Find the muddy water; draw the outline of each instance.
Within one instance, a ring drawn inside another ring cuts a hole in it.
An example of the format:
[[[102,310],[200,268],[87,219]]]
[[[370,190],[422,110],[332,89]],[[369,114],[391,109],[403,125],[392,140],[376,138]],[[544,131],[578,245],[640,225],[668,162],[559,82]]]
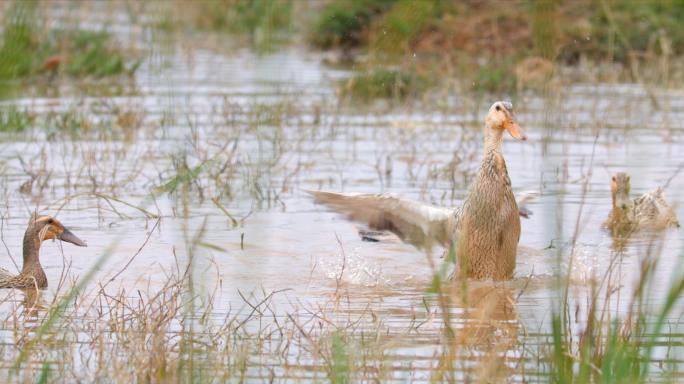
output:
[[[20,264],[21,241],[29,211],[36,209],[53,214],[89,244],[87,248],[49,242],[43,245],[41,259],[51,285],[45,296],[54,295],[67,264],[68,276],[84,275],[104,253],[107,261],[90,284],[92,289],[110,280],[108,290],[155,292],[189,255],[188,241],[201,230],[202,245],[192,251],[199,283],[207,292],[217,288],[216,316],[241,308],[249,312],[242,295],[258,301],[273,291],[272,306],[279,317],[320,307],[338,323],[361,318],[361,329],[377,327],[370,313],[381,319],[383,331],[394,338],[382,351],[396,371],[392,379],[427,380],[441,350],[441,320],[428,290],[433,273],[429,260],[442,264],[440,249],[429,255],[390,237],[382,242],[363,242],[357,232],[363,227],[311,202],[303,189],[364,192],[393,192],[409,198],[446,206],[458,206],[478,165],[482,142],[481,123],[491,99],[438,98],[410,105],[338,105],[334,84],[350,72],[323,67],[321,57],[296,47],[260,57],[248,51],[228,53],[198,49],[188,53],[179,48],[159,62],[147,60],[133,82],[115,97],[91,96],[68,84],[57,85],[58,94],[38,89],[8,101],[39,115],[75,109],[94,121],[116,121],[112,106],[137,115],[141,125],[129,134],[115,134],[104,141],[94,133],[75,137],[59,133],[52,137],[40,131],[2,137],[0,188],[5,197],[2,234],[8,250],[0,260],[2,266],[15,271],[10,255]],[[662,106],[657,110],[638,85],[575,85],[546,98],[529,95],[513,100],[521,125],[529,136],[528,142],[516,142],[505,136],[503,150],[515,191],[537,190],[541,196],[528,206],[535,214],[523,222],[515,280],[509,283],[473,282],[467,298],[457,298],[450,309],[455,329],[460,329],[476,351],[460,363],[465,376],[476,370],[483,356],[507,356],[511,377],[520,379],[518,364],[538,365],[516,341],[525,340],[528,346],[548,344],[549,319],[560,292],[555,287],[556,276],[571,268],[573,302],[586,303],[586,288],[591,278],[603,276],[614,254],[612,238],[600,228],[610,208],[610,175],[618,170],[630,173],[635,196],[670,181],[666,191],[680,218],[684,218],[684,178],[676,173],[684,162],[683,107],[681,91],[656,91]],[[666,232],[651,297],[654,304],[662,302],[671,274],[680,270],[682,230]],[[625,294],[612,300],[614,311],[625,314],[631,288],[649,244],[642,239],[631,239],[618,263]],[[190,168],[208,160],[212,171],[219,162],[229,164],[216,180],[203,171],[186,193],[153,192],[178,174],[178,164],[186,162]],[[248,375],[258,379],[274,369],[293,378],[325,378],[325,373],[315,361],[282,371],[283,360],[256,357]],[[27,173],[42,174],[29,193],[18,192],[30,178]],[[236,224],[210,199],[214,198],[236,220]],[[344,304],[331,306],[331,299],[342,295]],[[3,305],[8,310],[21,303],[11,300]]]

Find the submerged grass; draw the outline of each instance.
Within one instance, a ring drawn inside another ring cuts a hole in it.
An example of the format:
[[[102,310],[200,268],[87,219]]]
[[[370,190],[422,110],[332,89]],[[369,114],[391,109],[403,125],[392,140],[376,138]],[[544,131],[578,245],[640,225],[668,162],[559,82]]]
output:
[[[654,353],[666,338],[677,338],[665,326],[682,289],[681,279],[675,280],[668,296],[668,304],[655,315],[635,305],[633,314],[616,319],[613,307],[602,305],[600,285],[588,297],[592,310],[575,313],[574,302],[565,301],[552,316],[549,332],[528,336],[515,312],[516,295],[498,284],[485,285],[485,293],[469,281],[449,282],[447,265],[456,263],[453,249],[442,265],[432,264],[433,277],[422,298],[381,310],[383,300],[362,302],[363,310],[346,303],[358,303],[354,285],[348,287],[341,279],[335,292],[327,292],[310,305],[296,303],[295,308],[278,309],[278,294],[258,290],[244,296],[244,308],[229,307],[217,297],[221,283],[204,291],[198,286],[212,280],[190,255],[209,249],[224,258],[224,249],[208,242],[207,224],[189,219],[207,214],[193,208],[197,201],[211,200],[213,209],[230,218],[230,230],[239,230],[245,218],[235,218],[228,204],[239,193],[258,209],[287,207],[281,197],[297,187],[300,165],[293,164],[303,151],[319,150],[313,141],[328,141],[332,147],[340,144],[333,127],[319,123],[344,118],[335,105],[311,110],[294,98],[276,103],[230,104],[212,107],[212,125],[201,128],[190,117],[185,120],[182,149],[159,154],[157,142],[140,155],[124,143],[122,152],[106,149],[113,139],[109,136],[95,144],[96,158],[89,151],[71,153],[86,143],[66,144],[70,159],[83,157],[83,164],[62,171],[73,181],[63,183],[79,192],[74,197],[96,196],[118,222],[161,216],[161,226],[167,228],[175,219],[186,220],[181,260],[173,271],[158,271],[159,286],[144,292],[101,288],[91,284],[74,298],[60,293],[57,301],[38,313],[39,322],[52,323],[39,340],[25,322],[24,307],[14,308],[1,326],[17,334],[0,348],[7,361],[22,360],[15,381],[85,381],[214,382],[218,380],[244,381],[285,377],[298,381],[316,380],[337,382],[384,381],[403,378],[439,382],[479,381],[498,382],[511,378],[533,381],[543,374],[544,379],[570,383],[596,382],[647,381],[652,372],[669,379],[676,368],[655,368],[661,356]],[[112,191],[128,191],[135,188],[164,193],[174,207],[172,217],[152,213],[127,205],[133,213],[118,213],[124,203]],[[98,108],[55,111],[52,119],[68,133],[73,126],[78,138],[88,137],[87,131],[81,131],[81,117],[93,122],[118,120],[124,108]],[[416,127],[406,128],[407,138],[384,137],[384,142],[408,155],[416,140]],[[424,180],[427,189],[436,180],[444,182],[458,170],[440,170]],[[410,168],[429,167],[405,156],[406,172],[416,185],[423,183]],[[471,149],[479,154],[480,148],[464,136],[455,152],[462,157]],[[27,158],[24,172],[41,177],[50,166],[32,166]],[[135,164],[127,172],[117,169],[115,158],[123,158]],[[144,174],[140,169],[153,158],[159,174]],[[648,302],[647,290],[638,289],[634,303]],[[59,320],[48,320],[65,297],[70,304],[59,308]],[[397,325],[391,311],[399,310],[406,315]],[[467,129],[454,129],[448,137],[469,133]],[[652,279],[653,268],[643,268],[645,280]],[[371,132],[386,121],[362,126]],[[609,279],[611,296],[620,281]],[[365,117],[374,121],[383,113],[374,111]],[[473,163],[470,157],[454,158],[454,162]],[[28,345],[25,358],[17,345]],[[94,113],[106,109],[108,119]],[[423,143],[429,150],[437,144],[429,141]],[[46,193],[60,184],[48,183]],[[141,175],[152,180],[141,186]],[[452,181],[461,188],[467,181]],[[46,117],[35,116],[39,125]],[[466,117],[467,106],[458,113]]]
[[[130,140],[142,129],[140,113],[134,109],[113,107],[103,103],[97,103],[84,108],[77,103],[63,108],[44,111],[40,113],[31,112],[29,108],[20,108],[12,104],[0,107],[0,133],[20,134],[28,138],[45,137],[49,139],[64,138],[74,139],[97,138],[104,140],[113,139],[121,139]]]
[[[194,198],[203,195],[232,219],[231,229],[238,229],[240,224],[221,203],[223,185],[254,190],[249,200],[255,202],[285,182],[273,176],[286,172],[275,168],[287,160],[285,145],[321,134],[314,124],[306,124],[309,112],[295,102],[276,105],[227,106],[219,114],[226,119],[209,128],[226,136],[208,136],[189,121],[187,144],[154,183],[171,199],[175,214],[184,224],[182,253],[166,255],[179,260],[173,271],[160,271],[158,276],[164,275],[158,287],[140,292],[88,284],[85,288],[74,286],[80,294],[60,293],[55,302],[35,315],[45,329],[39,332],[25,324],[27,303],[14,309],[0,325],[16,334],[0,350],[6,360],[19,362],[14,381],[100,381],[197,382],[269,380],[285,377],[294,381],[325,380],[338,383],[402,379],[441,382],[477,381],[498,382],[513,377],[534,382],[538,377],[564,383],[648,381],[652,372],[666,379],[673,377],[669,367],[653,372],[662,357],[654,353],[666,338],[677,338],[665,328],[684,286],[682,278],[674,279],[665,304],[654,315],[639,305],[648,301],[646,288],[655,268],[643,268],[643,289],[635,289],[633,312],[621,319],[613,315],[614,309],[603,304],[621,282],[606,276],[608,287],[596,286],[589,297],[590,307],[575,314],[574,302],[564,301],[551,318],[549,332],[532,336],[524,334],[525,323],[515,315],[515,297],[506,286],[485,285],[485,294],[474,294],[479,288],[467,281],[448,282],[448,264],[456,263],[454,251],[449,252],[443,265],[432,264],[433,282],[426,290],[424,297],[404,307],[389,306],[407,313],[409,320],[397,326],[378,301],[369,301],[362,310],[347,303],[359,300],[340,278],[335,292],[328,292],[311,305],[296,303],[295,309],[278,310],[280,292],[254,291],[251,295],[240,293],[244,301],[243,308],[228,307],[219,297],[221,276],[217,270],[217,287],[200,288],[213,270],[202,269],[196,258],[205,249],[223,253],[221,247],[207,243],[207,223],[189,220],[199,214],[193,211]],[[232,136],[267,147],[250,165],[248,154],[226,139]],[[100,190],[111,186],[80,183],[78,188]],[[208,144],[207,137],[228,143],[223,147]],[[162,227],[177,218],[160,215]],[[78,166],[66,172],[75,175],[84,171]],[[281,131],[292,124],[301,124],[292,131]],[[138,178],[118,188],[132,188]],[[155,216],[133,208],[147,219]],[[599,299],[605,287],[609,293],[605,300]],[[131,216],[116,216],[117,220],[130,220]],[[656,253],[644,260],[657,260]],[[396,351],[410,351],[408,357]],[[144,157],[133,157],[139,164]]]
[[[388,326],[353,317],[336,301],[289,313],[284,317],[275,310],[272,293],[261,296],[245,296],[244,308],[220,316],[212,315],[217,309],[213,293],[206,296],[191,289],[193,269],[189,264],[179,265],[180,276],[171,276],[158,292],[139,293],[135,298],[123,291],[115,292],[103,288],[76,296],[73,292],[81,292],[79,284],[70,290],[41,316],[41,325],[15,358],[18,378],[47,377],[52,380],[96,380],[105,378],[117,382],[133,380],[209,382],[216,380],[244,380],[279,377],[267,368],[275,366],[296,377],[307,371],[310,377],[337,383],[397,378],[391,356],[382,356],[388,347],[409,341]],[[553,342],[550,356],[525,356],[550,369],[547,373],[549,381],[561,383],[597,383],[649,382],[649,365],[654,363],[652,352],[654,346],[662,345],[662,325],[682,289],[675,284],[667,303],[658,314],[664,318],[647,326],[648,331],[625,334],[625,322],[600,320],[602,313],[596,312],[595,330],[605,328],[606,333],[589,332],[572,337],[564,332],[561,316],[553,316]],[[425,373],[427,380],[457,382],[462,378],[497,380],[497,364],[476,359],[481,347],[471,328],[454,327],[454,334],[441,336],[414,328],[414,337],[429,338],[444,345],[440,365]],[[473,359],[478,366],[491,366],[492,371],[462,370],[457,362],[463,359]],[[91,341],[87,344],[55,343],[59,340],[70,340],[76,333]],[[68,369],[70,362],[86,356],[92,356],[78,371]],[[476,322],[481,332],[492,326],[492,320],[483,319]],[[530,377],[516,369],[521,378],[531,380],[536,377],[529,366],[524,369]],[[199,245],[200,232],[188,240]],[[675,381],[671,375],[660,373],[658,377]],[[443,321],[437,308],[433,308],[438,321]],[[307,361],[306,366],[298,367],[296,361]],[[349,340],[357,340],[352,353]],[[491,359],[498,360],[502,356],[492,355]],[[43,348],[52,344],[51,351]],[[89,326],[91,321],[99,326]]]
[[[35,115],[25,110],[20,109],[14,105],[9,105],[0,108],[0,132],[4,132],[15,133],[24,132],[32,128],[35,121]]]

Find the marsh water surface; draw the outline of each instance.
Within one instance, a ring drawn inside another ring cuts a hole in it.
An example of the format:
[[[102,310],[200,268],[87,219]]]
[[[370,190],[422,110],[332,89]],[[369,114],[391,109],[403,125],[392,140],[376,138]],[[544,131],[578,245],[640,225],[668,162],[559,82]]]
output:
[[[356,192],[389,192],[442,206],[459,206],[480,161],[484,113],[495,97],[433,96],[413,103],[360,105],[337,101],[336,86],[352,72],[323,66],[323,57],[300,48],[288,48],[272,54],[176,47],[168,52],[154,52],[128,84],[90,86],[96,92],[64,82],[28,89],[5,102],[40,116],[70,113],[100,128],[75,133],[35,131],[4,135],[0,144],[0,190],[4,195],[2,236],[7,246],[0,264],[13,271],[21,261],[21,241],[30,210],[53,214],[89,244],[86,249],[50,242],[42,245],[41,260],[51,285],[42,297],[48,302],[59,288],[66,268],[66,283],[86,273],[104,253],[108,256],[85,292],[123,290],[133,300],[156,291],[193,253],[195,281],[201,292],[216,292],[211,317],[253,316],[255,304],[270,297],[261,322],[285,322],[294,312],[307,323],[329,322],[380,338],[377,356],[363,356],[369,370],[389,372],[383,377],[403,381],[428,381],[444,346],[442,319],[430,288],[434,273],[430,259],[439,267],[444,261],[441,249],[428,254],[390,237],[379,242],[362,241],[357,231],[364,227],[312,202],[304,189]],[[624,315],[645,255],[651,253],[651,238],[632,238],[617,257],[612,238],[601,226],[610,211],[610,176],[619,170],[631,174],[633,196],[667,183],[666,194],[684,219],[681,167],[684,163],[684,95],[679,90],[656,90],[658,109],[637,84],[581,84],[558,89],[554,96],[525,95],[513,100],[520,123],[530,139],[524,143],[504,137],[503,150],[515,191],[537,191],[540,196],[528,206],[535,214],[523,221],[515,280],[506,283],[469,282],[469,294],[450,305],[454,329],[462,330],[468,346],[458,364],[464,375],[471,375],[488,362],[509,367],[500,374],[512,380],[544,380],[529,350],[549,344],[550,315],[559,299],[558,275],[571,267],[571,297],[579,309],[585,308],[589,283],[604,276],[612,258],[618,257],[624,294],[612,296],[611,312]],[[272,339],[271,353],[250,355],[246,378],[261,381],[273,376],[295,380],[328,377],[314,348],[305,343],[283,353]],[[673,229],[658,238],[657,284],[651,286],[653,306],[663,301],[671,274],[681,270],[682,229]],[[5,291],[3,309],[8,314],[24,304],[21,292]],[[680,308],[671,320],[674,339],[681,335]],[[197,235],[202,244],[191,249],[187,245]],[[668,357],[676,362],[683,356],[670,350]],[[190,173],[189,181],[173,184]]]

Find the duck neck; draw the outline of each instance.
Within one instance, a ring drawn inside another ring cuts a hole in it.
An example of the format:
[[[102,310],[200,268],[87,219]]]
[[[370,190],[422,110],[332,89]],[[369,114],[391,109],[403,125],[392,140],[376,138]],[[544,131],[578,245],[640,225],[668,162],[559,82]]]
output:
[[[485,161],[496,155],[501,155],[500,144],[502,138],[503,132],[502,130],[493,129],[488,123],[485,129],[484,146],[484,157]]]
[[[623,209],[623,208],[614,205],[611,216],[614,222],[618,222],[629,221],[633,219],[631,207],[627,206],[628,207]]]
[[[35,234],[29,229],[25,233],[23,241],[23,261],[22,274],[27,273],[31,273],[37,269],[42,270],[40,263],[39,256],[39,251],[41,243]]]

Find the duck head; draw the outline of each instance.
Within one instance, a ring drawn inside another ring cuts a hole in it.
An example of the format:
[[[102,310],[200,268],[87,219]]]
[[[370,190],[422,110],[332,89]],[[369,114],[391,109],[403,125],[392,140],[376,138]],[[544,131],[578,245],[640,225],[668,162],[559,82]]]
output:
[[[626,211],[630,208],[632,203],[629,198],[630,186],[630,176],[623,172],[619,172],[612,176],[611,183],[611,190],[613,206],[614,210],[622,211]]]
[[[57,239],[66,242],[85,247],[87,244],[75,235],[58,220],[50,216],[43,216],[33,215],[29,221],[29,225],[25,235],[37,239],[39,243],[51,239]]]
[[[513,109],[512,103],[505,101],[496,101],[490,108],[485,120],[487,128],[495,131],[499,134],[505,130],[514,138],[518,140],[526,140],[527,136],[522,131],[517,122]]]

